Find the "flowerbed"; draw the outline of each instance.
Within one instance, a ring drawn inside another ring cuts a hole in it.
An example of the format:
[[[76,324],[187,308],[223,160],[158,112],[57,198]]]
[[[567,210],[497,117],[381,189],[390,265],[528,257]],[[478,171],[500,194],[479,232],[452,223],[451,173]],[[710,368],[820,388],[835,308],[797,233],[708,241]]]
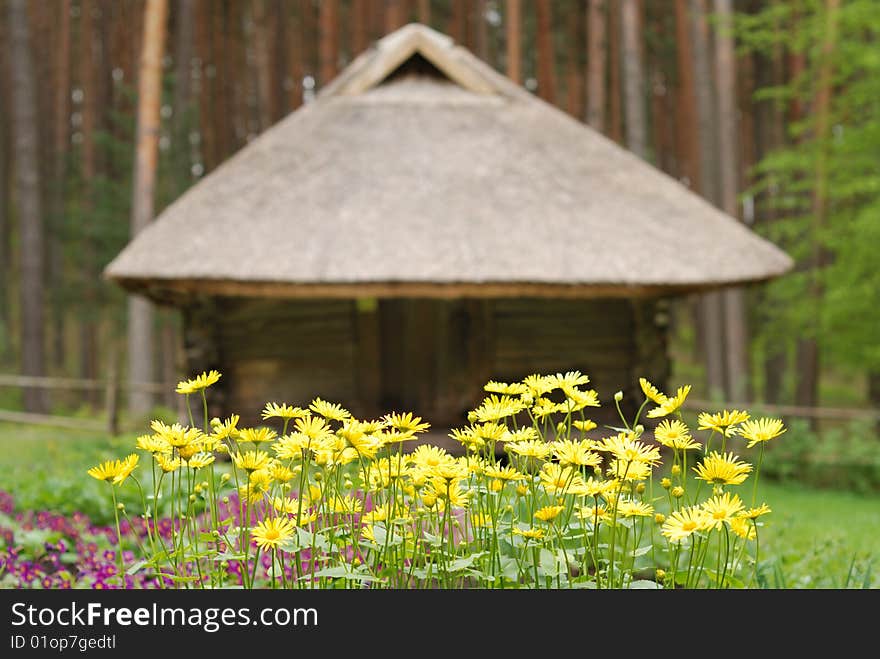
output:
[[[468,415],[468,425],[449,434],[462,445],[462,456],[428,444],[405,448],[430,426],[412,413],[390,413],[377,420],[358,420],[340,405],[317,398],[306,408],[271,402],[262,411],[265,426],[242,428],[236,415],[197,426],[152,422],[151,433],[138,437],[135,453],[94,466],[88,474],[107,483],[116,521],[112,528],[92,528],[85,519],[59,520],[49,515],[22,523],[22,530],[61,530],[63,538],[47,539],[42,552],[22,553],[17,538],[7,539],[6,572],[21,587],[229,588],[741,588],[755,586],[759,559],[759,530],[770,506],[755,499],[764,444],[786,432],[779,419],[752,419],[746,411],[730,410],[699,415],[700,442],[679,413],[690,387],[666,395],[641,378],[644,401],[633,419],[621,418],[621,426],[599,429],[586,413],[601,404],[586,375],[575,371],[527,378],[517,383],[488,382],[486,399]],[[214,370],[178,384],[178,393],[199,401],[207,419],[206,389],[222,377]],[[134,516],[118,499],[117,491],[134,486],[142,507]],[[741,459],[737,453],[759,447],[756,465]],[[657,426],[646,433],[641,414]],[[621,393],[613,401],[620,414]]]

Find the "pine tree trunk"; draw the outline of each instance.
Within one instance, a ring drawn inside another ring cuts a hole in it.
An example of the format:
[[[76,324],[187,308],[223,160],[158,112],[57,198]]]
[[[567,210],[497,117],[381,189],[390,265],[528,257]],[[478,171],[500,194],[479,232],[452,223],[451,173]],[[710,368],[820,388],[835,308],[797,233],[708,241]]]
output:
[[[555,64],[555,51],[553,41],[553,24],[552,7],[549,0],[535,0],[536,34],[535,38],[537,61],[537,95],[549,103],[554,104],[556,97]]]
[[[287,104],[288,111],[292,111],[300,107],[304,101],[303,81],[304,77],[304,53],[302,37],[302,17],[296,16],[289,24],[289,36],[286,56],[288,64],[288,72],[290,80]]]
[[[417,12],[418,22],[423,24],[429,26],[431,22],[431,15],[430,0],[418,0],[417,7]]]
[[[705,0],[690,0],[694,85],[696,92],[700,177],[700,194],[715,205],[719,205],[717,162],[715,155],[718,151],[715,124],[716,110],[710,66],[712,60]],[[703,346],[701,351],[704,356],[707,392],[710,398],[725,398],[729,396],[726,385],[724,346],[724,309],[721,293],[713,292],[702,296],[699,305],[698,315]]]
[[[154,203],[161,96],[162,64],[167,24],[168,0],[147,0],[144,9],[144,30],[138,89],[137,132],[131,222],[131,236],[135,236],[153,220]],[[153,313],[152,303],[137,294],[129,297],[128,334],[129,379],[131,383],[152,382],[154,378]],[[144,391],[129,391],[129,410],[134,415],[146,414],[153,405],[153,395]]]
[[[675,0],[678,87],[677,92],[677,108],[676,123],[678,127],[677,136],[677,154],[679,179],[694,190],[700,190],[698,140],[695,132],[697,115],[694,82],[694,64],[691,45],[691,33],[688,13],[687,0]]]
[[[176,0],[174,48],[175,75],[173,109],[173,146],[175,157],[176,171],[174,177],[175,186],[174,196],[178,197],[188,189],[192,180],[192,161],[189,138],[192,123],[190,116],[192,105],[192,80],[191,71],[192,65],[195,10],[195,0]],[[179,340],[176,330],[176,322],[172,313],[161,313],[159,317],[161,328],[161,380],[163,384],[163,404],[172,410],[176,404],[175,385],[181,374],[177,372],[177,345]]]
[[[12,294],[10,279],[10,200],[12,198],[10,180],[10,144],[11,138],[9,128],[8,102],[9,90],[4,74],[6,70],[5,62],[0,61],[0,109],[0,145],[0,365],[5,366],[13,356],[11,335],[13,331],[12,324],[11,302]],[[0,36],[7,44],[6,31],[0,25]]]
[[[506,0],[506,67],[508,77],[518,85],[522,85],[522,0]]]
[[[739,142],[736,115],[736,81],[734,45],[732,30],[732,0],[715,0],[714,6],[717,25],[715,36],[715,84],[718,110],[719,206],[732,217],[740,216],[737,199],[739,176],[739,168],[737,156]],[[742,288],[729,288],[723,292],[725,332],[726,378],[727,395],[736,402],[748,401],[750,397],[749,352],[745,294]]]
[[[19,283],[20,287],[21,373],[27,376],[45,376],[44,279],[44,237],[40,190],[40,181],[37,92],[28,13],[26,0],[8,0],[6,9],[9,28],[9,52],[12,89],[11,107],[13,148],[15,163],[17,212],[21,251]],[[48,412],[48,398],[41,388],[24,388],[24,407],[27,412],[42,413]]]
[[[368,0],[353,0],[352,8],[351,12],[352,16],[351,33],[352,37],[352,50],[355,57],[367,49],[371,40],[369,2]]]
[[[584,13],[581,7],[576,5],[571,11],[567,21],[566,44],[566,109],[569,114],[580,121],[584,121],[584,92],[583,75],[580,63],[580,57],[582,52],[581,37],[584,31],[583,25]]]
[[[816,119],[814,138],[818,145],[815,168],[812,204],[812,222],[810,240],[812,244],[811,264],[809,275],[808,293],[812,308],[812,319],[806,336],[798,342],[797,356],[798,374],[796,392],[796,405],[816,407],[819,403],[819,382],[821,373],[819,328],[822,311],[823,286],[821,280],[822,272],[828,261],[828,255],[824,247],[822,234],[826,225],[828,208],[828,178],[827,165],[830,124],[830,106],[833,81],[831,57],[836,47],[838,17],[840,0],[825,0],[824,6],[826,20],[814,108]],[[817,423],[812,420],[811,425],[816,429]]]
[[[272,23],[267,0],[252,0],[251,6],[253,21],[253,41],[254,63],[257,92],[259,132],[263,132],[273,124],[273,116],[277,115],[272,85],[273,71],[271,54],[272,50]]]
[[[319,42],[320,76],[319,82],[321,86],[325,85],[337,75],[338,39],[338,0],[321,0],[319,7],[319,16],[320,38]]]
[[[621,105],[622,100],[621,87],[621,61],[620,26],[621,21],[620,10],[620,0],[609,0],[608,19],[608,45],[609,51],[608,132],[609,137],[619,144],[623,144],[623,117]]]
[[[759,162],[768,154],[783,146],[786,142],[785,131],[785,105],[780,99],[763,101],[756,109],[756,121],[755,140],[756,158]],[[788,363],[787,337],[775,335],[766,337],[763,367],[764,375],[763,401],[772,404],[782,403]],[[759,61],[756,66],[756,83],[759,88],[782,86],[785,82],[785,65],[779,32],[781,28],[776,24],[774,39],[777,43],[768,62]],[[780,216],[773,190],[767,190],[756,197],[756,222],[769,223],[776,221]]]
[[[640,4],[637,0],[627,0],[621,3],[621,42],[623,66],[623,80],[626,144],[628,149],[644,160],[647,156],[647,148],[644,97],[644,72],[643,74],[640,22],[639,18]]]
[[[449,35],[458,45],[468,46],[467,21],[467,0],[451,0],[450,18],[449,27]]]
[[[488,25],[485,17],[487,0],[476,0],[472,2],[473,10],[472,20],[474,39],[474,53],[485,62],[489,62],[489,44]]]
[[[71,40],[71,13],[70,0],[61,0],[58,9],[58,25],[57,54],[55,68],[53,152],[53,165],[52,210],[50,223],[48,277],[51,300],[52,318],[52,364],[62,370],[65,361],[64,320],[64,307],[59,292],[64,276],[64,247],[61,236],[64,229],[65,211],[65,189],[70,136],[71,58],[70,44]]]
[[[81,210],[86,227],[80,232],[79,273],[81,284],[81,298],[79,306],[78,338],[79,376],[86,379],[98,378],[97,340],[100,311],[97,298],[96,282],[97,278],[96,249],[92,235],[92,215],[96,203],[94,185],[97,175],[97,159],[96,138],[99,90],[97,69],[98,65],[96,51],[94,0],[82,0],[80,6],[80,77],[79,86],[82,91],[80,161],[80,177],[83,188],[80,193]],[[86,392],[83,396],[84,401],[93,407],[97,405],[97,398],[93,392]]]
[[[605,132],[606,39],[607,21],[605,0],[589,0],[587,27],[587,49],[588,85],[587,96],[587,123],[600,132]]]
[[[880,371],[872,370],[867,375],[867,392],[868,402],[873,410],[880,412]],[[875,433],[880,435],[880,417],[877,417],[875,423]]]

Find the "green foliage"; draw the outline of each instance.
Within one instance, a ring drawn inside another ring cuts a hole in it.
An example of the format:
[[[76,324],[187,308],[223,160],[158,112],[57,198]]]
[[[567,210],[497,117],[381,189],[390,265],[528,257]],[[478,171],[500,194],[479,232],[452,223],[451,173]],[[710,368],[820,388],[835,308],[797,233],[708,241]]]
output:
[[[133,441],[131,435],[114,438],[91,432],[14,426],[9,424],[1,424],[0,432],[0,489],[14,494],[17,508],[23,510],[47,510],[68,515],[78,511],[85,513],[97,524],[107,524],[113,521],[112,510],[108,510],[106,486],[92,478],[85,479],[81,476],[89,467],[118,453]],[[140,505],[132,492],[122,492],[122,502],[133,507]]]
[[[861,493],[880,493],[880,456],[875,425],[869,421],[854,421],[842,427],[826,430],[820,434],[811,430],[808,423],[803,420],[793,420],[790,424],[788,441],[768,444],[762,467],[766,476],[785,483],[795,483],[820,488]]]
[[[869,370],[880,370],[880,351],[876,339],[876,329],[880,324],[880,271],[876,267],[875,243],[880,236],[880,74],[880,4],[873,0],[844,0],[836,15],[837,33],[831,53],[822,52],[831,24],[824,2],[809,0],[797,3],[771,3],[755,15],[739,15],[736,32],[744,51],[804,57],[804,71],[784,86],[759,89],[756,97],[783,103],[798,101],[804,109],[802,120],[788,123],[788,146],[763,158],[756,169],[757,183],[751,192],[764,193],[784,219],[756,227],[784,248],[801,264],[797,271],[768,285],[760,322],[765,337],[818,335],[825,358]],[[820,135],[819,116],[813,109],[821,81],[820,71],[825,64],[830,65],[831,85],[828,132]],[[821,304],[815,304],[807,293],[814,271],[825,293]],[[827,201],[827,215],[817,223],[813,200],[824,191]],[[816,245],[826,253],[825,264],[814,270]]]

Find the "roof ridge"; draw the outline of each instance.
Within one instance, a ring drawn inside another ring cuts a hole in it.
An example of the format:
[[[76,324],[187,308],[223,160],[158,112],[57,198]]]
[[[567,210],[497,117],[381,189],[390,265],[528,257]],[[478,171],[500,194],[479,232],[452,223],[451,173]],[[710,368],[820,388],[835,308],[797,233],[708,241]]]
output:
[[[512,91],[497,78],[486,76],[485,69],[475,64],[480,59],[461,46],[456,44],[452,38],[421,23],[409,23],[376,41],[356,58],[319,92],[318,97],[361,94],[381,84],[392,72],[415,55],[421,55],[449,79],[470,92],[482,94],[508,94]]]

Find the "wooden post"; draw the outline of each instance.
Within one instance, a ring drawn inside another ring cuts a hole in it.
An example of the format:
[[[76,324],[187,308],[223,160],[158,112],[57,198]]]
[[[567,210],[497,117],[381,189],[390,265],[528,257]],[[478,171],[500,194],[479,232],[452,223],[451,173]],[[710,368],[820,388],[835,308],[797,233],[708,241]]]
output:
[[[363,414],[368,417],[373,417],[382,411],[380,404],[382,382],[381,377],[381,342],[378,301],[374,298],[362,298],[357,300],[354,306],[355,320],[355,357],[357,374],[356,378],[358,398]]]
[[[118,364],[118,356],[115,348],[111,348],[108,357],[108,371],[106,383],[105,398],[105,402],[107,417],[107,431],[113,438],[119,435],[118,411],[119,389]]]

